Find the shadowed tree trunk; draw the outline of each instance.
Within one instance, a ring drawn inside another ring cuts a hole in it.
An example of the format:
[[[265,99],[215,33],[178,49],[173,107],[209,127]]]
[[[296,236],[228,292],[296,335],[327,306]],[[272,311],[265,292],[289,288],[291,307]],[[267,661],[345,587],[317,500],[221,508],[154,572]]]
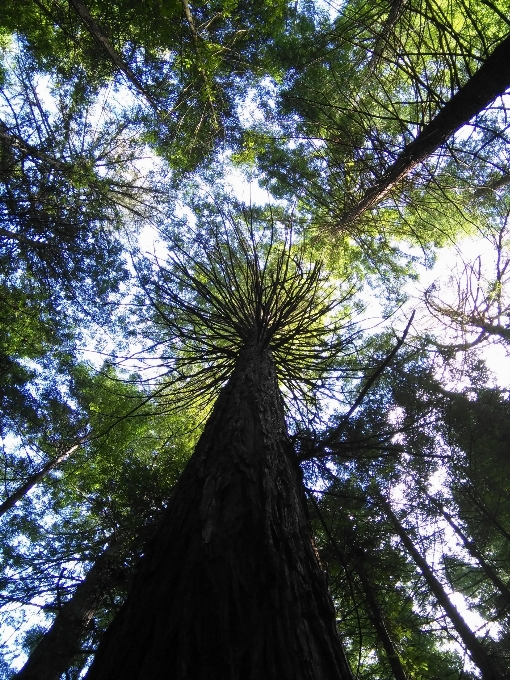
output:
[[[364,551],[357,546],[355,533],[345,524],[344,530],[351,549],[350,553],[355,565],[355,571],[360,579],[369,613],[370,618],[382,643],[395,680],[408,680],[396,646],[393,641],[387,626],[373,586],[363,564],[366,557]],[[314,506],[335,557],[347,575],[349,570],[345,557],[323,518],[319,505],[311,494],[310,499]]]
[[[162,523],[146,553],[128,599],[104,637],[86,680],[169,678],[176,680],[210,680],[217,677],[232,680],[346,680],[352,678],[336,629],[335,614],[311,537],[298,465],[286,431],[282,400],[271,353],[260,344],[247,345],[240,353],[233,374],[222,391],[197,446],[177,486]]]
[[[75,655],[80,652],[80,643],[87,633],[91,620],[110,589],[118,580],[118,568],[126,549],[125,544],[113,539],[89,570],[83,582],[79,584],[73,596],[63,605],[50,628],[35,648],[23,668],[15,675],[13,680],[58,680],[71,664]]]
[[[399,653],[389,630],[374,587],[370,579],[363,563],[367,556],[362,549],[355,547],[355,542],[353,541],[353,554],[355,561],[355,570],[359,577],[365,597],[366,604],[368,605],[370,617],[385,650],[388,662],[392,670],[395,680],[408,680],[407,676],[401,661]],[[352,532],[349,532],[349,539],[353,539]]]
[[[379,492],[374,492],[374,497],[389,519],[401,541],[420,570],[434,596],[447,614],[473,661],[480,668],[482,680],[508,680],[510,676],[504,669],[500,669],[471,630],[450,599],[447,593],[440,582],[435,576],[427,562],[418,551],[407,532],[393,512],[390,505]]]

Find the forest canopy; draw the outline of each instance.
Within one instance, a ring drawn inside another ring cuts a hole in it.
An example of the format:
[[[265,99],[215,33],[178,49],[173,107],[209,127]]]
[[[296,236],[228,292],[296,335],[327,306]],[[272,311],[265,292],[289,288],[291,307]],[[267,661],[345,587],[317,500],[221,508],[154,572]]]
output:
[[[507,370],[510,333],[510,6],[507,0],[202,1],[4,0],[0,10],[0,443],[3,476],[0,499],[0,678],[51,680],[113,677],[105,659],[138,633],[125,612],[136,607],[153,649],[181,647],[187,656],[136,661],[139,680],[187,667],[183,676],[248,678],[421,680],[510,678],[510,384]],[[141,600],[166,598],[151,585],[149,562],[155,572],[168,565],[172,623],[151,622]],[[290,653],[291,627],[310,653]],[[274,630],[264,592],[275,603]],[[260,559],[262,577],[247,565]]]

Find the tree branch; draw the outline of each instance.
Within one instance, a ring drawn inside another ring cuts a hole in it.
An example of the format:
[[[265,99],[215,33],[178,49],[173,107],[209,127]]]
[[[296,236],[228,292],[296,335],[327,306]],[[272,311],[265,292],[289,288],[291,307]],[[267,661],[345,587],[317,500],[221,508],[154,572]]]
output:
[[[308,460],[324,454],[326,447],[334,442],[355,410],[360,406],[363,400],[371,388],[383,372],[393,360],[398,351],[405,341],[415,316],[415,311],[413,311],[402,336],[398,341],[394,348],[370,377],[349,410],[342,418],[338,425],[323,441],[319,442],[318,447],[313,453],[307,453],[297,458],[301,461]]]
[[[148,102],[155,111],[158,112],[158,105],[151,95],[142,84],[126,62],[121,58],[109,40],[101,27],[90,14],[85,4],[80,0],[69,0],[69,3],[76,13],[86,26],[93,38],[108,56],[115,65],[126,77],[129,81],[136,89]]]

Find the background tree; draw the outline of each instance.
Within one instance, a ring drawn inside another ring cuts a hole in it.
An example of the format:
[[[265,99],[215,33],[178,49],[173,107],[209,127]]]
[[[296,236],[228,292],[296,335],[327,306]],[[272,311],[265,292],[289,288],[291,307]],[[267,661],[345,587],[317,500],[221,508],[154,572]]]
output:
[[[37,651],[24,673],[57,677],[76,659],[79,669],[83,666],[124,593],[137,559],[168,497],[187,456],[194,437],[195,416],[190,410],[177,416],[154,404],[147,405],[147,394],[107,367],[98,376],[82,364],[75,371],[75,380],[71,387],[75,412],[70,416],[86,422],[88,436],[68,460],[41,480],[32,494],[23,497],[6,516],[2,529],[3,589],[2,601],[4,625],[17,629],[26,625],[28,618],[38,611],[48,616],[57,615],[56,622],[66,633],[43,638],[43,659]],[[38,616],[38,627],[28,639],[30,650],[38,642],[44,629],[45,616]],[[9,474],[16,475],[16,455],[13,451],[3,462],[13,467]],[[81,603],[77,612],[74,592],[77,588]],[[43,437],[40,445],[44,454],[49,446]],[[92,588],[79,586],[84,577],[86,585],[92,579]],[[71,615],[75,628],[67,620]]]

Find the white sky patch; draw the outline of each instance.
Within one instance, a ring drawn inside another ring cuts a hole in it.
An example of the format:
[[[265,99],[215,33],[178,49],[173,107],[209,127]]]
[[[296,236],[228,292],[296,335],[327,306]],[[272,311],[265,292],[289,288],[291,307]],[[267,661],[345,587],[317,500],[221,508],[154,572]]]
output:
[[[260,205],[261,206],[269,203],[273,204],[277,203],[270,193],[259,185],[258,181],[254,180],[250,181],[242,171],[236,168],[232,168],[228,173],[227,182],[227,186],[231,189],[233,197],[250,206]]]
[[[145,224],[139,232],[137,240],[141,255],[152,258],[156,257],[159,261],[163,262],[167,259],[168,251],[167,246],[156,228],[150,224]]]
[[[440,492],[448,492],[448,488],[446,483],[447,479],[447,472],[445,467],[440,466],[429,476],[428,491],[429,495],[434,496]]]
[[[407,502],[406,497],[406,493],[409,488],[409,480],[405,479],[405,475],[402,475],[401,480],[398,484],[392,484],[390,488],[389,487],[388,499],[394,509],[399,510],[406,507]]]
[[[468,276],[465,270],[466,266],[479,264],[482,278],[481,287],[486,282],[488,287],[495,265],[496,254],[493,246],[485,237],[463,239],[459,245],[438,251],[437,261],[432,269],[418,265],[419,280],[415,282],[409,282],[405,288],[409,298],[398,316],[410,315],[412,309],[417,310],[412,328],[418,335],[429,334],[435,337],[440,344],[460,344],[464,342],[472,342],[480,333],[479,329],[474,328],[467,333],[463,333],[446,317],[431,314],[425,303],[425,292],[434,285],[434,296],[443,303],[453,308],[457,305],[459,290],[469,285]],[[493,375],[490,385],[506,388],[510,387],[510,344],[497,337],[490,337],[477,349]],[[445,389],[460,390],[465,386],[464,382],[457,380],[444,385]],[[460,350],[456,356],[461,363],[464,359],[464,353]],[[506,297],[506,302],[510,303],[510,290],[502,292]],[[412,343],[412,332],[408,341]]]

